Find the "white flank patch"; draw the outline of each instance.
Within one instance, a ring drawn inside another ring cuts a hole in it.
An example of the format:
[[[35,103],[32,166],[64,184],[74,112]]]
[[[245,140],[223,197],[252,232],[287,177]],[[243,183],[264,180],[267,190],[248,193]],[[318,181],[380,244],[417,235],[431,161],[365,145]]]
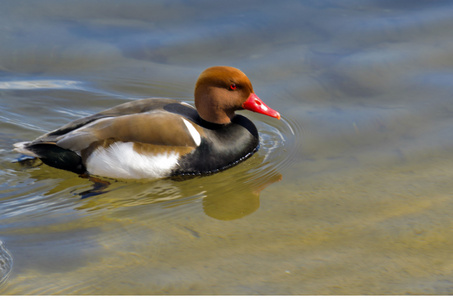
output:
[[[160,178],[169,176],[172,168],[176,167],[179,154],[175,153],[163,153],[159,155],[149,156],[138,153],[134,151],[132,142],[117,142],[112,144],[107,148],[98,147],[89,157],[86,162],[87,169],[91,174],[113,178],[133,179]]]
[[[184,123],[189,131],[190,135],[191,133],[192,138],[197,146],[199,146],[201,143],[201,137],[200,135],[193,125],[188,121],[183,118]]]

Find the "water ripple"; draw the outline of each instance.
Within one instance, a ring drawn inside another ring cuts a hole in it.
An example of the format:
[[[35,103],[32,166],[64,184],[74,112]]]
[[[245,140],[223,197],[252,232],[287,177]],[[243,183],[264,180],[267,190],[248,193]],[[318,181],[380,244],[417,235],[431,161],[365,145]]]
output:
[[[81,82],[68,80],[23,80],[21,81],[6,81],[0,82],[0,90],[26,90],[47,89],[82,89]]]
[[[259,123],[259,127],[261,140],[261,151],[264,152],[265,158],[263,164],[269,164],[278,171],[281,172],[290,167],[292,163],[296,158],[297,153],[301,147],[302,141],[302,132],[301,125],[297,122],[288,118],[282,117],[281,122],[273,122],[271,126],[270,123]]]
[[[11,255],[7,249],[2,242],[1,240],[0,242],[0,286],[6,282],[12,269],[13,263],[13,259]]]

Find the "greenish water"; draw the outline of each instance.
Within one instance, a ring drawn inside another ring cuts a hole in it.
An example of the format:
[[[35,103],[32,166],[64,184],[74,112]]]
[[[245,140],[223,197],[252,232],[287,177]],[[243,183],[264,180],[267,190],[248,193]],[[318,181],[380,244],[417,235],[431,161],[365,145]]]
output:
[[[0,6],[0,237],[0,294],[307,294],[453,294],[452,222],[453,204],[453,42],[451,38],[453,5],[448,1],[234,1],[229,3],[190,1],[1,1]],[[239,165],[216,175],[183,181],[170,180],[113,182],[102,193],[93,196],[91,182],[74,174],[42,165],[26,166],[17,163],[18,154],[12,151],[12,143],[28,140],[71,121],[130,100],[152,97],[167,97],[192,102],[193,86],[200,72],[211,65],[228,65],[240,68],[249,76],[259,97],[282,114],[282,121],[244,112],[258,127],[261,139],[261,151]]]

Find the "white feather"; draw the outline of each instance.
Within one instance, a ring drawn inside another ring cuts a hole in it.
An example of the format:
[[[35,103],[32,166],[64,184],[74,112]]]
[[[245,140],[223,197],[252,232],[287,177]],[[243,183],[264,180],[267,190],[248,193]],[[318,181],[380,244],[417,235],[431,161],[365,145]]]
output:
[[[118,178],[129,179],[135,179],[158,178],[166,177],[170,175],[171,171],[177,164],[179,154],[175,153],[164,153],[157,155],[149,156],[138,153],[134,151],[132,142],[117,142],[112,144],[107,148],[99,147],[87,158],[86,165],[88,172],[95,175]]]
[[[189,134],[190,132],[192,138],[197,146],[199,146],[201,142],[201,137],[199,133],[191,123],[183,118],[184,123],[189,131]]]

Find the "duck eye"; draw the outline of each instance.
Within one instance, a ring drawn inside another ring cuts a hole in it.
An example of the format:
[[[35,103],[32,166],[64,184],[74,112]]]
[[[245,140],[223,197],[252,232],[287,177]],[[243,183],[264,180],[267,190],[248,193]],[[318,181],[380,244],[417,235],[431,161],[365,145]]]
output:
[[[229,89],[232,90],[236,90],[237,89],[237,85],[233,83],[233,84],[230,85]]]

